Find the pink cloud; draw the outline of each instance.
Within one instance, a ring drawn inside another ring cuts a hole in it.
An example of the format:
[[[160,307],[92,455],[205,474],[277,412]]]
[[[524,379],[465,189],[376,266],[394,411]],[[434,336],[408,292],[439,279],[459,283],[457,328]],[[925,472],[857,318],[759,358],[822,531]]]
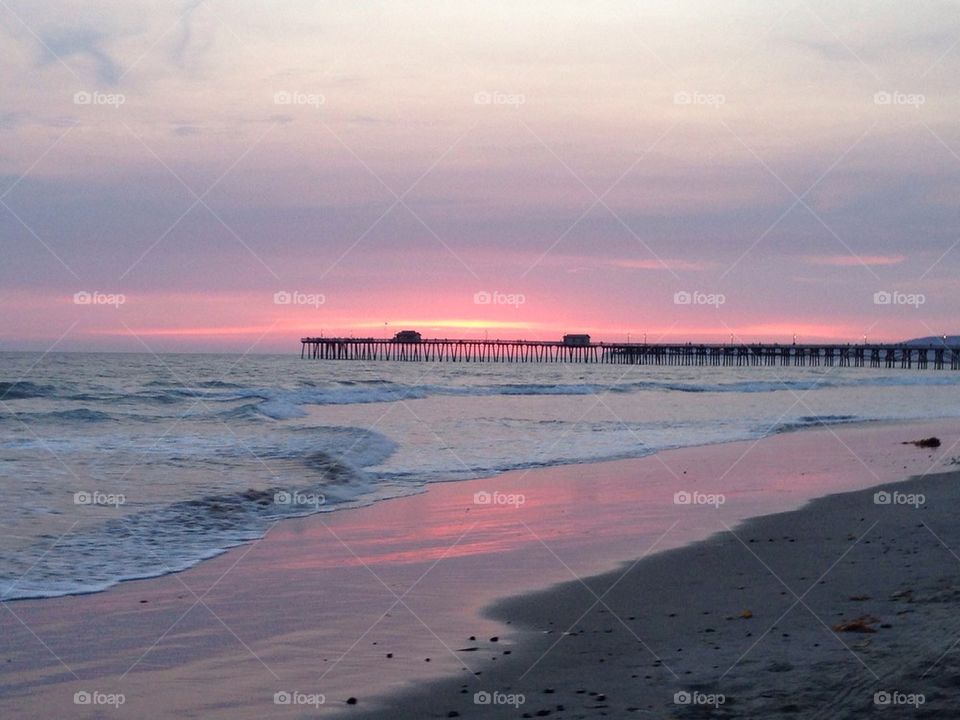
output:
[[[623,269],[656,270],[704,271],[716,265],[712,263],[671,258],[664,258],[658,259],[653,258],[640,260],[628,259],[610,261],[607,265]]]
[[[718,267],[717,263],[676,258],[659,258],[653,257],[640,259],[628,258],[620,258],[608,260],[601,259],[597,260],[585,257],[557,256],[552,258],[546,258],[542,263],[556,265],[574,265],[568,268],[566,272],[581,272],[594,269],[611,268],[634,270],[665,271],[704,271]]]
[[[906,260],[906,256],[898,254],[899,255],[839,255],[809,256],[804,259],[809,264],[837,267],[874,266],[890,266],[900,264]]]

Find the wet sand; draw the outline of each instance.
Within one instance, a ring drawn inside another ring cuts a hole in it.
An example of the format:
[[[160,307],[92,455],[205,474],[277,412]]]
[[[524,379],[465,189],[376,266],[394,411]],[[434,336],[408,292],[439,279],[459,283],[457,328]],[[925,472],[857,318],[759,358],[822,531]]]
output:
[[[924,518],[948,545],[951,531],[940,515],[956,508],[948,480],[926,477],[930,500],[921,510],[873,506],[855,495],[830,498],[798,514],[768,517],[738,529],[738,522],[755,515],[794,510],[816,496],[871,486],[944,468],[960,430],[956,420],[895,426],[877,425],[796,432],[760,441],[671,451],[643,459],[510,473],[495,478],[431,486],[425,494],[279,524],[265,538],[173,576],[126,583],[99,595],[6,603],[0,621],[0,712],[5,717],[298,717],[343,713],[358,717],[383,708],[382,717],[535,716],[544,712],[566,717],[703,714],[703,705],[673,705],[673,693],[698,689],[726,692],[717,716],[736,716],[758,702],[790,704],[777,689],[822,663],[826,674],[860,673],[857,686],[847,677],[843,686],[858,702],[876,680],[865,664],[883,680],[891,662],[902,668],[896,647],[879,643],[905,625],[890,618],[889,585],[911,583],[921,599],[960,565],[941,545],[940,562],[919,560],[931,549],[893,523]],[[904,557],[913,564],[860,578],[847,565],[863,557],[851,552],[806,596],[807,587],[884,511],[891,511],[853,548],[859,553],[890,548],[883,558]],[[832,633],[823,626],[869,613],[893,626],[865,634]],[[521,707],[473,704],[474,693],[521,691],[528,697]],[[674,504],[677,493],[723,494],[723,504]],[[938,433],[946,445],[934,451],[900,445],[901,441]],[[120,707],[74,704],[77,691],[105,701],[122,693]],[[923,619],[950,603],[908,604]],[[953,640],[949,622],[931,636],[946,649]],[[857,523],[835,514],[849,502],[856,503]],[[846,577],[852,588],[818,599]],[[626,567],[634,567],[607,595],[603,594]],[[905,627],[910,640],[927,636],[916,627]],[[288,693],[293,704],[275,704],[276,693]],[[850,648],[865,639],[872,641],[857,655]],[[842,593],[872,600],[840,601]],[[796,597],[804,601],[779,620]]]
[[[691,547],[668,551],[606,574],[496,604],[490,616],[522,629],[509,637],[518,647],[474,678],[437,683],[391,700],[390,705],[363,718],[503,717],[848,718],[957,718],[960,701],[960,529],[956,520],[960,499],[960,471],[881,487],[893,497],[922,497],[922,504],[877,505],[874,489],[820,499],[801,510],[758,518]],[[481,641],[482,651],[496,656],[498,645]]]

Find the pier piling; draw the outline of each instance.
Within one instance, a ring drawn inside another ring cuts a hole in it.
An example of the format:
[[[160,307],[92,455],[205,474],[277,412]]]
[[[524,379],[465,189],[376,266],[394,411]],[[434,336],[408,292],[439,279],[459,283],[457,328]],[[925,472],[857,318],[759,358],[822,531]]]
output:
[[[617,364],[668,366],[756,367],[765,366],[886,368],[960,370],[960,347],[921,347],[902,344],[755,344],[631,343],[592,343],[572,344],[560,341],[445,339],[422,339],[417,336],[417,340],[301,337],[301,359],[421,362],[533,363]]]

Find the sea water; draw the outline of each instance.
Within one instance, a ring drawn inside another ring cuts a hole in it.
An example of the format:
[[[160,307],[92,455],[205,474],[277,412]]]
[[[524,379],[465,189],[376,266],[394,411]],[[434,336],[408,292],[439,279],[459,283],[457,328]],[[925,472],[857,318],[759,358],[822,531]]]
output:
[[[282,518],[351,508],[421,491],[430,483],[482,477],[506,470],[641,456],[669,448],[752,439],[806,427],[872,420],[960,417],[960,372],[826,367],[669,367],[550,364],[405,363],[301,360],[299,356],[1,353],[0,362],[0,600],[100,591],[122,580],[176,572],[260,536]]]

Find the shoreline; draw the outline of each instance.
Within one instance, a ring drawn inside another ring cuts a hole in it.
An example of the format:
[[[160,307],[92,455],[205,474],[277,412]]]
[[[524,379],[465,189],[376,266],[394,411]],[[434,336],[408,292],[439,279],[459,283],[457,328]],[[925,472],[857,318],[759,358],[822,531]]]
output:
[[[389,707],[354,715],[359,718],[520,717],[701,717],[828,718],[894,717],[955,718],[960,659],[960,571],[960,530],[953,521],[960,502],[960,468],[815,499],[800,509],[752,518],[699,542],[626,562],[616,570],[498,601],[485,610],[490,617],[514,626],[518,641],[513,653],[475,678],[439,680],[391,697]],[[882,493],[920,500],[902,503],[877,501]]]
[[[293,522],[320,515],[360,510],[378,504],[429,492],[436,485],[490,480],[500,477],[574,467],[636,461],[666,453],[748,443],[757,443],[781,435],[802,432],[841,429],[862,429],[960,422],[960,418],[946,417],[932,419],[896,420],[887,419],[871,420],[856,419],[806,424],[780,425],[774,430],[755,438],[735,439],[698,444],[668,447],[641,455],[625,455],[578,461],[538,464],[501,470],[494,470],[474,478],[427,481],[420,487],[408,493],[382,498],[345,502],[324,512],[290,516],[279,519],[281,523]],[[217,558],[261,540],[263,536],[211,550],[209,554],[194,560],[184,567],[154,574],[149,573],[123,578],[101,587],[53,594],[21,596],[1,599],[5,603],[15,603],[25,601],[38,601],[94,595],[110,591],[125,584],[159,579],[185,572]]]
[[[13,712],[75,714],[77,707],[62,705],[79,689],[126,690],[127,702],[117,712],[134,716],[162,701],[172,716],[253,717],[285,711],[271,702],[275,691],[324,692],[328,701],[312,711],[359,714],[419,686],[431,687],[436,678],[489,672],[503,653],[522,653],[513,629],[483,611],[501,598],[550,591],[573,575],[591,579],[644,552],[669,524],[677,478],[688,478],[690,490],[710,491],[717,465],[734,467],[723,479],[731,493],[720,513],[693,511],[656,546],[669,551],[710,537],[720,515],[730,524],[766,512],[793,508],[840,488],[874,486],[910,470],[922,471],[928,452],[892,444],[933,432],[960,434],[960,422],[948,420],[777,434],[758,441],[682,448],[638,459],[512,472],[485,479],[431,484],[424,493],[356,509],[284,521],[264,539],[236,548],[186,571],[149,580],[128,581],[101,593],[8,603],[0,655],[7,663],[0,707]],[[524,507],[474,506],[473,492],[525,492]],[[883,477],[870,477],[842,445],[868,453]],[[472,644],[467,636],[501,638],[494,644]],[[811,450],[828,438],[833,447],[816,455]],[[358,706],[345,706],[346,698],[360,696]],[[764,482],[741,477],[764,473]]]

